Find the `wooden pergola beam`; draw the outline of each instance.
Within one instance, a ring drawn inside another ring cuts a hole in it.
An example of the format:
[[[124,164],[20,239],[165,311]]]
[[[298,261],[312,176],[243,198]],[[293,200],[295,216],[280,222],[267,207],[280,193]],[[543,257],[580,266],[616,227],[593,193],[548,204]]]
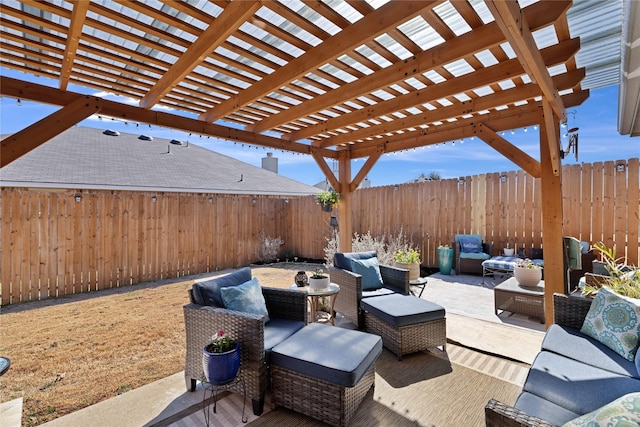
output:
[[[239,2],[232,2],[225,7],[223,11],[196,40],[161,77],[139,102],[141,108],[150,108],[168,93],[221,44],[243,24],[247,18],[254,14],[261,6],[261,2],[256,1],[250,2],[243,1]]]
[[[397,135],[386,138],[377,138],[371,141],[348,146],[344,150],[349,151],[352,159],[367,157],[376,151],[382,145],[385,153],[390,153],[395,151],[408,150],[464,138],[468,138],[475,135],[475,124],[480,122],[490,123],[493,130],[497,132],[533,125],[540,124],[540,120],[542,107],[540,102],[529,104],[500,111],[494,111],[488,114],[459,120],[455,122],[448,123],[414,132]],[[589,97],[589,91],[585,90],[562,96],[565,105],[573,106],[580,105]]]
[[[59,88],[62,90],[66,90],[72,70],[84,23],[89,5],[89,1],[74,1],[68,33],[61,68]]]
[[[362,109],[353,111],[291,133],[289,139],[293,141],[303,139],[360,122],[392,113],[467,91],[517,77],[523,73],[523,69],[518,59],[513,59],[435,85],[429,86],[419,91],[413,92],[390,99]],[[565,62],[576,54],[580,46],[578,39],[571,39],[549,47],[542,50],[541,54],[547,64],[553,65]]]
[[[532,99],[541,95],[538,85],[530,84],[505,90],[493,95],[476,98],[446,107],[441,107],[435,110],[409,116],[389,122],[384,122],[379,125],[374,125],[351,132],[347,134],[339,135],[324,139],[314,145],[322,147],[330,147],[345,143],[357,141],[374,136],[419,126],[425,123],[430,123],[494,108],[498,105],[507,105],[519,101]],[[574,88],[585,78],[585,69],[581,68],[553,77],[554,81],[561,90]]]
[[[59,110],[42,119],[26,128],[4,139],[0,143],[0,168],[5,166],[54,137],[60,133],[66,130],[80,121],[101,110],[103,100],[99,98],[87,96],[81,96]]]
[[[378,149],[369,156],[365,163],[359,171],[355,178],[354,178],[350,184],[350,190],[351,192],[355,191],[379,159],[384,153],[384,147],[378,147]]]
[[[349,100],[368,94],[385,85],[391,85],[442,64],[446,64],[473,54],[479,51],[485,50],[504,42],[505,38],[495,23],[491,23],[478,28],[470,32],[451,39],[446,42],[390,66],[379,71],[363,77],[320,95],[316,95],[312,99],[262,120],[250,129],[255,132],[261,132],[278,126]],[[565,2],[555,2],[548,5],[546,12],[541,19],[537,17],[539,7],[529,6],[523,10],[525,15],[534,17],[537,28],[547,25],[555,21],[563,13],[566,8]],[[284,139],[292,139],[284,135]]]
[[[505,157],[520,167],[526,172],[535,178],[540,178],[541,172],[540,162],[536,160],[503,138],[487,125],[483,123],[479,123],[475,125],[476,127],[476,135],[482,140]]]
[[[139,107],[102,99],[102,108],[101,113],[107,116],[129,121],[133,121],[155,125],[218,138],[230,141],[237,141],[310,155],[311,146],[304,144],[288,142],[268,135],[257,134],[239,129],[203,122],[203,121],[161,111],[147,110]],[[84,96],[84,95],[19,80],[0,75],[0,94],[6,96],[55,105],[66,105]],[[315,150],[324,157],[337,158],[338,154],[335,150],[318,148]]]
[[[546,66],[533,37],[530,26],[517,1],[487,0],[486,4],[503,33],[516,53],[518,59],[527,73],[535,83],[539,85],[544,97],[548,100],[556,115],[563,121],[566,117],[566,111],[558,91],[554,86]]]
[[[405,1],[400,8],[395,3],[391,2],[372,12],[352,25],[315,47],[310,49],[306,53],[291,61],[255,84],[250,88],[240,92],[200,115],[200,119],[209,122],[217,120],[278,89],[283,86],[347,52],[352,50],[378,35],[383,33],[393,28],[442,2],[444,0],[430,1]]]
[[[546,142],[548,145],[550,167],[554,175],[559,176],[561,171],[560,152],[559,154],[560,146],[560,142],[557,135],[558,129],[558,122],[551,103],[545,98],[543,98],[542,103],[543,118],[544,120],[542,124],[546,131]]]
[[[333,172],[328,165],[320,151],[316,148],[312,147],[310,153],[313,158],[316,162],[327,179],[332,187],[338,192],[340,191],[340,184],[338,180],[335,176]]]

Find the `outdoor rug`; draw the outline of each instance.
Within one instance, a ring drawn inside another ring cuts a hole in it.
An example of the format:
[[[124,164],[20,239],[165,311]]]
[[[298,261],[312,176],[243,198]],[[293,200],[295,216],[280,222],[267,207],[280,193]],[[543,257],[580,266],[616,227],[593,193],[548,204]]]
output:
[[[494,398],[509,404],[514,403],[526,376],[528,366],[471,350],[463,347],[449,344],[446,353],[436,350],[406,355],[400,363],[394,355],[385,349],[376,364],[375,388],[368,393],[350,425],[357,426],[484,426],[484,407],[490,398]],[[265,413],[256,419],[252,416],[247,426],[256,427],[267,426],[290,427],[325,426],[322,422],[280,407],[270,411],[269,402],[265,402]],[[212,416],[211,425],[241,426],[242,397],[237,395],[230,395],[218,403],[218,413]],[[174,424],[173,426],[203,425],[202,410]],[[248,404],[248,414],[253,415]]]

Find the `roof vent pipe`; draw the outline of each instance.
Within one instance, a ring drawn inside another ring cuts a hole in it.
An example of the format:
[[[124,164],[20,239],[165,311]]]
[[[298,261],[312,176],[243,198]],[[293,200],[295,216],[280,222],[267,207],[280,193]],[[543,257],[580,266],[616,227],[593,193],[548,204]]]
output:
[[[278,160],[275,156],[274,158],[272,152],[269,152],[265,155],[268,157],[262,158],[262,168],[278,174]]]

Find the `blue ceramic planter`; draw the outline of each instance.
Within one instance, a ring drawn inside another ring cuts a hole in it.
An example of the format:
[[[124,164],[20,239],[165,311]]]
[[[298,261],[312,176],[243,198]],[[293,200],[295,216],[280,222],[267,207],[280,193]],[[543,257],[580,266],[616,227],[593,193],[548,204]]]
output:
[[[227,384],[234,380],[238,372],[240,364],[240,343],[237,343],[236,348],[227,352],[221,353],[211,353],[204,349],[203,350],[203,371],[207,382],[216,385],[222,385]]]

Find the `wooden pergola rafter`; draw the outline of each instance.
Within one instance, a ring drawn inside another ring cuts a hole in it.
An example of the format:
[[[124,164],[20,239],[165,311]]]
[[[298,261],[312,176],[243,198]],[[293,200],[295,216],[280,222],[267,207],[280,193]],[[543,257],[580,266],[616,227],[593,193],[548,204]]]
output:
[[[465,0],[391,1],[377,8],[363,0],[332,4],[327,2],[211,1],[198,8],[179,0],[90,2],[59,0],[48,2],[22,0],[0,8],[0,66],[55,80],[53,87],[1,76],[1,95],[58,105],[59,111],[2,142],[1,165],[5,165],[92,113],[179,129],[198,134],[312,155],[331,184],[343,195],[338,214],[342,233],[351,234],[350,195],[384,154],[476,136],[532,175],[542,179],[551,226],[545,229],[545,278],[562,283],[561,222],[559,136],[558,125],[565,117],[566,108],[578,105],[590,95],[580,87],[586,71],[577,68],[575,57],[581,41],[570,36],[566,17],[571,1],[539,0],[522,9],[516,0],[473,2]],[[540,153],[526,153],[499,134],[503,131],[534,125],[541,126]],[[138,100],[138,106],[88,96],[66,90],[71,84]],[[539,32],[552,33],[556,41],[539,47],[536,38]],[[352,172],[352,159],[367,158],[363,166]],[[335,159],[340,167],[336,176],[325,159]],[[341,250],[350,250],[350,239],[341,239]],[[563,290],[557,284],[549,292]]]

